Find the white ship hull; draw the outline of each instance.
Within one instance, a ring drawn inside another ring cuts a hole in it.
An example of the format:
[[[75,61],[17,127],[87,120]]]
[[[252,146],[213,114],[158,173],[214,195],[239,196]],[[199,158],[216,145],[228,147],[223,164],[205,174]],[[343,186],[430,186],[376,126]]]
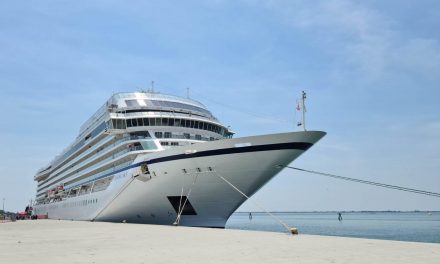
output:
[[[87,194],[76,197],[71,197],[55,203],[35,205],[36,214],[48,214],[48,218],[96,221],[103,221],[158,224],[172,225],[176,220],[178,208],[177,201],[185,211],[181,217],[179,224],[189,226],[218,227],[224,227],[231,214],[247,199],[227,183],[221,176],[247,195],[250,196],[263,186],[287,165],[294,160],[326,134],[324,132],[308,131],[228,139],[195,144],[149,154],[139,155],[130,168],[114,174],[114,179],[105,191]],[[141,174],[141,166],[145,162],[148,166],[151,174]],[[184,209],[183,204],[187,198],[187,203]]]

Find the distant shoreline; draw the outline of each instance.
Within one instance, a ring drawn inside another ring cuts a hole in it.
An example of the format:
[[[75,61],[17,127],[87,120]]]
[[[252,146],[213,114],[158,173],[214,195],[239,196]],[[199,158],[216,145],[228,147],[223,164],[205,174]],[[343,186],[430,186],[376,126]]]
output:
[[[377,210],[353,211],[345,211],[341,210],[343,211],[269,211],[272,213],[339,213],[337,212],[346,213],[440,213],[440,211],[432,210],[413,210],[409,211],[389,210]],[[237,211],[233,213],[266,213],[263,211]]]

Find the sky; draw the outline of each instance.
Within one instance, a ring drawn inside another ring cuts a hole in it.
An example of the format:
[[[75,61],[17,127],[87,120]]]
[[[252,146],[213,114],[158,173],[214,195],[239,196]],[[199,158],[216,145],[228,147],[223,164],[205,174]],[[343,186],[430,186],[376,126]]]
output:
[[[363,1],[338,0],[316,1],[275,0],[149,1],[91,1],[17,1],[3,0],[0,5],[0,94],[3,110],[0,120],[0,198],[5,198],[5,210],[20,211],[35,194],[34,174],[74,140],[81,125],[115,92],[147,90],[154,79],[155,91],[185,97],[188,87],[191,98],[201,101],[226,125],[230,125],[238,137],[300,130],[295,123],[299,116],[295,111],[296,101],[304,89],[307,93],[307,129],[326,131],[328,135],[291,164],[297,167],[436,192],[440,192],[440,4],[438,0],[394,1],[367,0]],[[251,199],[268,210],[279,211],[351,210],[440,210],[440,198],[425,196],[332,179],[285,169],[255,194]],[[245,202],[239,211],[259,210],[253,203]]]

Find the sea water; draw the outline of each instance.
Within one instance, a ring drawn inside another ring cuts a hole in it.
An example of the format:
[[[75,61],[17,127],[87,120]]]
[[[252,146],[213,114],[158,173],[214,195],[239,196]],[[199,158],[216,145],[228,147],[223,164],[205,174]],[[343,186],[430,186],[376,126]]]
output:
[[[422,242],[440,243],[440,212],[342,212],[342,221],[338,221],[338,212],[285,212],[281,213],[272,213],[284,222],[290,227],[297,227],[300,234],[307,234],[350,237]],[[231,216],[226,225],[226,229],[235,229],[254,230],[278,232],[286,232],[285,227],[272,217],[265,213],[256,212],[252,212],[250,217],[249,212],[237,212]]]

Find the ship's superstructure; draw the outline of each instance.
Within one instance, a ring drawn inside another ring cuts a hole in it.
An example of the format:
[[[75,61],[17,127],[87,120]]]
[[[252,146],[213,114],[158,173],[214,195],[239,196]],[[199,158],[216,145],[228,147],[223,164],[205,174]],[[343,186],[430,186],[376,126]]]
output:
[[[204,105],[194,100],[151,92],[116,93],[82,126],[77,139],[48,165],[37,172],[33,180],[38,182],[35,207],[37,213],[48,214],[49,218],[82,220],[123,221],[146,223],[171,224],[177,220],[183,225],[223,227],[230,214],[245,200],[222,181],[222,177],[229,180],[251,195],[281,170],[278,164],[286,165],[306,150],[326,133],[320,132],[298,132],[232,139],[233,132],[219,122]]]

